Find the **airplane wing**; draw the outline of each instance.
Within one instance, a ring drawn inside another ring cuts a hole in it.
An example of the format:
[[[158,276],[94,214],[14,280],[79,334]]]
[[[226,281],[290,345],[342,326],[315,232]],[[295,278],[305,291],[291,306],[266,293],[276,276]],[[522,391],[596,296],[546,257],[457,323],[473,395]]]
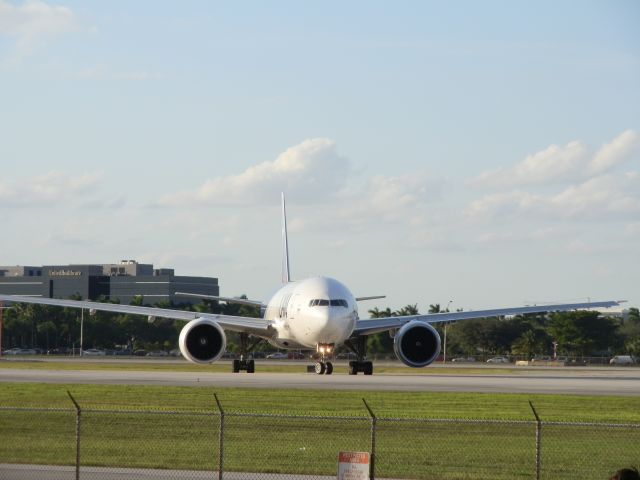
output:
[[[196,298],[208,300],[219,301],[223,301],[229,303],[233,303],[261,308],[266,306],[263,302],[246,299],[242,298],[238,298],[218,296],[180,292],[175,292],[175,295],[178,296]]]
[[[601,302],[596,302],[520,307],[444,313],[423,314],[421,315],[399,316],[369,319],[359,319],[356,324],[353,334],[355,336],[364,335],[368,335],[380,332],[399,328],[406,323],[416,320],[428,323],[438,323],[462,320],[525,314],[532,313],[540,313],[593,308],[608,308],[622,304],[625,301],[605,301]]]
[[[190,321],[199,318],[207,318],[216,322],[224,329],[239,332],[269,337],[273,335],[274,331],[272,326],[273,322],[259,318],[244,317],[227,315],[185,311],[161,308],[82,301],[7,295],[0,295],[0,301],[19,303],[25,303],[84,309],[92,311],[104,311],[147,316],[151,319],[158,318],[165,318]]]

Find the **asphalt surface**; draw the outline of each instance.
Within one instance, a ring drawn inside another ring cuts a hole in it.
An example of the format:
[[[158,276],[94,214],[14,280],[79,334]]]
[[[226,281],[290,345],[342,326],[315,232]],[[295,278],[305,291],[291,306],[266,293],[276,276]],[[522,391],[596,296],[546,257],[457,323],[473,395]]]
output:
[[[80,467],[80,477],[84,480],[173,480],[177,479],[210,480],[218,477],[218,472],[204,471],[140,469],[87,467]],[[58,466],[42,465],[0,464],[0,480],[75,480],[75,468]],[[335,479],[335,476],[313,476],[238,472],[224,472],[224,480],[312,480]]]
[[[262,388],[289,388],[312,389],[402,391],[479,392],[486,393],[535,393],[591,395],[612,395],[635,396],[640,395],[640,369],[632,368],[590,368],[572,369],[553,367],[524,370],[515,375],[505,368],[505,374],[473,374],[447,373],[447,368],[438,369],[438,374],[382,374],[349,376],[345,374],[321,375],[306,373],[262,373],[248,374],[243,372],[238,374],[228,373],[109,370],[12,369],[0,364],[0,382],[66,383],[97,384],[125,384],[148,385]]]

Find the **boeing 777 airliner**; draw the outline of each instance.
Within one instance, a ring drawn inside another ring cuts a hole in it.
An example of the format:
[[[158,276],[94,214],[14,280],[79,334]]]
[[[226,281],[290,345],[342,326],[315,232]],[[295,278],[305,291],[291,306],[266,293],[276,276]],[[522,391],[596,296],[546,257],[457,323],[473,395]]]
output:
[[[319,356],[314,370],[319,374],[331,374],[333,370],[331,359],[336,346],[344,345],[356,355],[356,360],[349,362],[349,374],[354,375],[360,372],[371,376],[373,367],[366,354],[366,335],[387,331],[393,336],[395,355],[409,367],[424,367],[434,362],[440,353],[441,343],[440,336],[432,324],[444,322],[500,316],[616,306],[621,301],[611,301],[520,307],[460,312],[416,315],[369,319],[359,319],[357,302],[381,297],[355,297],[345,285],[333,278],[321,276],[294,282],[290,278],[285,200],[282,194],[282,233],[283,241],[282,286],[266,304],[257,301],[198,295],[189,295],[204,299],[250,304],[261,308],[261,317],[257,318],[184,311],[160,308],[57,299],[0,295],[0,300],[14,302],[40,304],[133,314],[182,320],[189,320],[179,334],[179,347],[185,359],[198,364],[214,363],[226,350],[226,329],[240,333],[240,359],[233,362],[234,373],[244,370],[252,374],[255,370],[255,362],[248,356],[258,343],[264,340],[279,348],[315,350]]]

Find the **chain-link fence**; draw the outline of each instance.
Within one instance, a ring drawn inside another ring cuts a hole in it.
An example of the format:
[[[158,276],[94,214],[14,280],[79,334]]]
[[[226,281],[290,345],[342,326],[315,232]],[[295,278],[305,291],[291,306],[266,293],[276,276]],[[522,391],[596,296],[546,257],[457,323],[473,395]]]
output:
[[[303,480],[336,478],[338,451],[362,451],[371,453],[370,477],[382,479],[568,479],[604,479],[621,467],[637,464],[640,458],[640,424],[617,424],[546,422],[538,419],[533,408],[531,421],[475,420],[411,418],[378,418],[365,402],[362,416],[309,416],[234,412],[226,411],[219,402],[212,402],[212,410],[200,412],[84,409],[74,401],[73,409],[45,409],[0,407],[0,480],[57,479],[74,480],[152,479]]]

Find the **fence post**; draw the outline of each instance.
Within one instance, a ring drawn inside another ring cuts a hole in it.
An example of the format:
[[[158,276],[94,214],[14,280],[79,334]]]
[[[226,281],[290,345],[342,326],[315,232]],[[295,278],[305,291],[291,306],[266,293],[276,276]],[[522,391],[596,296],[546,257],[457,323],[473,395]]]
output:
[[[531,401],[529,403],[536,420],[536,480],[540,480],[541,468],[541,440],[542,428],[541,421]]]
[[[73,404],[76,410],[76,452],[75,475],[75,479],[79,480],[80,476],[80,448],[81,414],[81,409],[79,405],[70,392],[67,389],[67,393]]]
[[[224,464],[224,421],[225,415],[221,403],[218,398],[216,393],[214,393],[214,397],[220,414],[219,437],[219,468],[218,479],[221,480],[223,479]]]
[[[370,443],[370,480],[375,480],[375,469],[376,453],[375,455],[376,447],[376,429],[377,419],[374,413],[364,398],[362,400],[370,416],[371,420]]]

